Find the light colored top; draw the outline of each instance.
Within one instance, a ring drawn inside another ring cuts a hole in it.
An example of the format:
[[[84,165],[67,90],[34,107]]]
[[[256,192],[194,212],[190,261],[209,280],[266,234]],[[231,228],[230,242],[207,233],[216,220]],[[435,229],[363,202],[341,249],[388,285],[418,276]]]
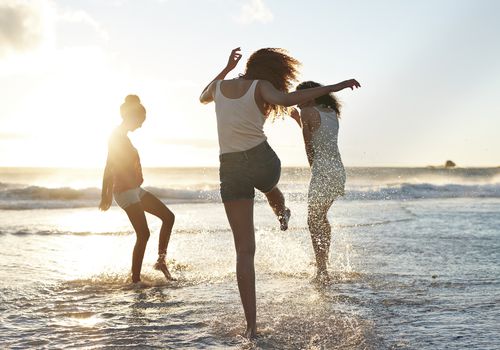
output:
[[[319,113],[321,121],[319,127],[312,135],[312,142],[314,153],[314,158],[311,171],[312,171],[313,175],[319,173],[323,174],[335,172],[339,172],[344,173],[344,169],[337,143],[338,142],[339,122],[335,111],[324,111],[314,107]]]
[[[215,97],[214,99],[215,103],[220,154],[245,151],[250,149],[267,140],[263,128],[265,117],[259,109],[255,101],[255,91],[258,80],[254,80],[245,94],[239,98],[228,98],[222,94],[220,87],[222,80],[216,83]]]

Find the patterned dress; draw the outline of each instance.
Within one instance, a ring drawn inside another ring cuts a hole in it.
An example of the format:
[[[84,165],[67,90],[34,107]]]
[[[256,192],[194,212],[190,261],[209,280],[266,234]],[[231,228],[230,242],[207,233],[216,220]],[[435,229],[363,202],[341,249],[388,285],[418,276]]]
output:
[[[312,145],[314,152],[314,157],[311,169],[311,177],[308,194],[308,202],[309,206],[320,205],[318,206],[329,205],[339,196],[344,195],[346,176],[337,143],[338,138],[339,124],[337,116],[335,111],[327,112],[316,109],[319,113],[321,121],[320,127],[312,134]]]

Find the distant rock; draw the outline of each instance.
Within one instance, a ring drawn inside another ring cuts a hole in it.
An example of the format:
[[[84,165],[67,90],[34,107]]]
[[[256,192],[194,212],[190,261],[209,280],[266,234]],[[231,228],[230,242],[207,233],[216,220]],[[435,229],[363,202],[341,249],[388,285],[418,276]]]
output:
[[[440,165],[428,165],[427,168],[432,169],[441,169],[445,168],[450,169],[454,168],[457,166],[456,163],[450,160],[447,160],[444,164]]]
[[[453,161],[449,160],[448,159],[445,163],[444,167],[447,168],[452,168],[456,167],[456,165]]]

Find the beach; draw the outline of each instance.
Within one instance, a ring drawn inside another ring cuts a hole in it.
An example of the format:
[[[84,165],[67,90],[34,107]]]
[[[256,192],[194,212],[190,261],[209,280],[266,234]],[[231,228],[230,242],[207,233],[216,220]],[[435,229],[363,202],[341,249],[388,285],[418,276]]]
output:
[[[243,339],[244,319],[236,282],[234,243],[218,192],[218,171],[213,168],[164,168],[144,169],[144,187],[160,197],[177,216],[167,255],[170,269],[177,281],[167,282],[152,267],[156,259],[160,221],[148,215],[151,233],[143,265],[143,277],[153,285],[149,288],[136,288],[131,285],[129,273],[135,235],[125,213],[115,205],[106,213],[97,211],[101,173],[99,169],[74,169],[0,168],[0,307],[0,341],[2,348],[103,348],[262,349],[499,349],[498,322],[500,318],[500,168],[347,168],[346,196],[335,203],[329,213],[333,237],[330,259],[331,283],[323,287],[313,284],[314,260],[306,219],[306,203],[309,172],[308,168],[284,168],[280,184],[292,213],[289,230],[284,233],[261,194],[257,195],[255,209],[257,314],[258,336],[254,343]]]

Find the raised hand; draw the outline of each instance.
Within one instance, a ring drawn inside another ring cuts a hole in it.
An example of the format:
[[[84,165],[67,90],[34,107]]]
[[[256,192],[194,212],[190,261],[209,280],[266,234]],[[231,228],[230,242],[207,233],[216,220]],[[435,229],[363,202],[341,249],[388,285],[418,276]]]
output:
[[[232,50],[230,55],[226,66],[208,85],[204,88],[200,97],[200,102],[205,104],[214,101],[214,84],[211,84],[215,81],[225,79],[226,75],[237,66],[238,63],[242,56],[240,52],[240,47],[239,47]]]
[[[352,90],[355,88],[360,88],[361,86],[359,82],[357,80],[353,79],[349,79],[349,80],[344,81],[341,83],[343,86],[343,88],[349,88]]]
[[[237,65],[242,56],[240,47],[239,47],[232,50],[226,66],[226,70],[229,71],[233,70]]]

